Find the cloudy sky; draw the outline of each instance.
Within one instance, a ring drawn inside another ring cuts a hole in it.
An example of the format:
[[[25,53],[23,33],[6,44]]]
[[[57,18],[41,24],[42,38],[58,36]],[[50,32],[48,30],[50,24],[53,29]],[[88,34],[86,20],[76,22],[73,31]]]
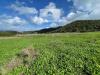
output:
[[[76,20],[85,20],[89,19],[87,20],[96,19],[100,19],[100,0],[0,0],[0,31],[3,30],[8,30],[25,31],[38,30],[38,29],[54,27],[67,24],[68,23],[72,22]]]

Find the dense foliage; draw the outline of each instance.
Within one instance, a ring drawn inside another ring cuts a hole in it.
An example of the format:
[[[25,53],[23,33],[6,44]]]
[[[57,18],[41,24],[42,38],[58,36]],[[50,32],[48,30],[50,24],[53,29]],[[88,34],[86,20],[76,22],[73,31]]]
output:
[[[19,32],[13,31],[0,31],[0,36],[13,36],[17,34]]]

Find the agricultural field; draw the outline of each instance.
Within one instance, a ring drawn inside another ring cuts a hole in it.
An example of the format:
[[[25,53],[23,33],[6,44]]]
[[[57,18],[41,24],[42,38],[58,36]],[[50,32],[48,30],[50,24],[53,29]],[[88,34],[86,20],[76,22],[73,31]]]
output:
[[[29,36],[22,36],[18,37],[16,36],[9,38],[11,37],[4,37],[6,38],[0,37],[0,74],[3,75],[100,75],[100,32],[89,32],[87,33],[68,33],[44,34],[40,34]],[[22,65],[22,63],[15,67],[9,71],[8,72],[6,68],[3,67],[6,65],[12,60],[18,56],[20,56],[23,49],[29,49],[27,48],[31,48],[36,55],[34,59],[27,57],[29,56],[24,56],[23,59],[24,59],[24,63]]]

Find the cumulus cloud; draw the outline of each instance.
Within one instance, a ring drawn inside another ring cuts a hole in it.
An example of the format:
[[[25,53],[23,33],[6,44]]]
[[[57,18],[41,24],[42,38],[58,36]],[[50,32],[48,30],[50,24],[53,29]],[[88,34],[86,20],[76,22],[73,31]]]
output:
[[[12,4],[11,7],[14,11],[16,11],[20,14],[37,14],[39,12],[33,7],[21,6],[15,5],[17,4]]]
[[[67,16],[67,20],[71,20],[76,17],[76,13],[72,12],[70,12]]]
[[[57,8],[55,4],[52,2],[50,3],[48,3],[50,4],[45,7],[46,8],[40,9],[40,16],[43,17],[47,17],[45,18],[49,17],[50,19],[50,17],[54,20],[56,21],[61,18],[63,12],[62,9]]]
[[[95,0],[73,0],[73,3],[75,7],[79,10],[90,10],[91,8],[92,5],[93,7],[93,1]]]
[[[45,7],[45,8],[40,9],[40,11],[39,15],[42,19],[43,18],[47,19],[50,25],[48,26],[53,27],[54,27],[64,24],[66,19],[67,18],[63,17],[64,12],[61,8],[57,8],[56,4],[52,2],[51,2],[46,6]]]
[[[4,14],[2,15],[0,15],[0,30],[18,30],[19,31],[24,29],[24,26],[27,26],[29,24],[27,20],[26,22],[26,20],[21,18],[17,16],[11,16]],[[19,29],[16,28],[20,27],[19,28]],[[20,28],[21,27],[23,28]]]
[[[38,11],[37,10],[36,8],[32,7],[28,7],[23,5],[18,2],[16,4],[12,4],[11,7],[14,11],[17,11],[20,15],[24,14],[31,15],[27,18],[30,19],[33,24],[39,25],[45,23],[49,23],[47,22],[52,23],[52,22],[55,23],[53,22],[58,23],[56,22],[63,23],[65,20],[65,18],[62,18],[64,11],[61,9],[56,7],[55,3],[51,2],[46,6]]]
[[[71,11],[68,15],[68,18],[70,15],[71,19],[73,19],[80,20],[80,19],[84,20],[91,19],[89,20],[94,19],[100,19],[100,9],[99,11],[100,5],[100,0],[70,0],[73,1],[73,6],[74,12]],[[73,16],[72,14],[73,12]]]
[[[60,25],[60,24],[64,23],[66,18],[63,17],[63,13],[64,13],[62,9],[56,7],[55,3],[51,2],[48,4],[48,5],[41,9],[40,9],[38,14],[34,16],[31,16],[30,18],[32,23],[38,25],[44,25],[42,24],[46,23],[52,24],[52,27],[54,23],[54,26]],[[50,24],[50,26],[51,26],[51,25]]]
[[[51,22],[50,27],[57,27],[58,26],[57,23],[52,23]]]
[[[11,25],[9,26],[14,25],[23,25],[27,24],[27,21],[23,19],[19,18],[21,17],[15,16],[16,17],[8,16],[1,16],[0,19],[0,24],[3,25],[3,24],[6,25]]]
[[[36,16],[31,18],[32,23],[40,25],[41,24],[49,22],[47,21],[49,20]]]

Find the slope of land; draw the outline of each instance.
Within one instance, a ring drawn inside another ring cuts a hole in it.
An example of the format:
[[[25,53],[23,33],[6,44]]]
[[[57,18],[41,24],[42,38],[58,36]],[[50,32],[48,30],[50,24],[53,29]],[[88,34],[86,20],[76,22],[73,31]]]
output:
[[[64,26],[59,27],[55,28],[42,29],[42,30],[36,32],[41,33],[57,33],[70,32],[87,32],[100,31],[100,20],[79,20],[81,21],[76,21],[71,23]]]

